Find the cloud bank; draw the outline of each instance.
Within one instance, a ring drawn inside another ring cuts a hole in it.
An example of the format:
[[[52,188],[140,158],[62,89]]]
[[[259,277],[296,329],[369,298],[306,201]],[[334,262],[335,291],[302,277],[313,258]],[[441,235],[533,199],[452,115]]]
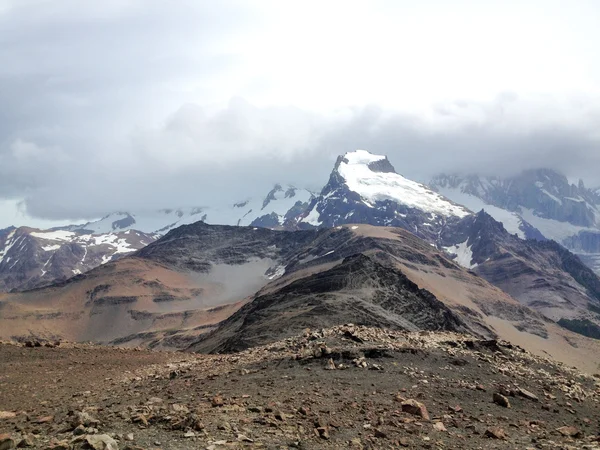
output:
[[[0,201],[17,203],[30,215],[57,221],[96,217],[115,210],[135,210],[235,202],[249,195],[264,195],[276,181],[317,190],[325,183],[337,155],[359,147],[388,155],[399,173],[425,182],[438,171],[508,175],[527,168],[548,167],[600,187],[600,75],[595,49],[597,3],[582,2],[577,12],[559,5],[533,1],[511,6],[476,8],[470,2],[458,2],[450,11],[444,2],[429,1],[426,6],[412,7],[409,2],[331,2],[316,16],[317,1],[286,8],[279,1],[250,6],[247,2],[227,1],[217,5],[183,1],[172,7],[158,1],[105,1],[101,2],[0,0],[0,163]],[[507,24],[518,16],[522,22]]]

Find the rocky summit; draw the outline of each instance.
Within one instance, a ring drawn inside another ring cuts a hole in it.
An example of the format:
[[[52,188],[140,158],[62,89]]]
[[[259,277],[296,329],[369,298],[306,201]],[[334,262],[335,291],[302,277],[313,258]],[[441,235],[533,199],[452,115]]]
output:
[[[204,355],[115,348],[64,343],[57,347],[23,347],[12,344],[0,344],[0,385],[2,393],[0,416],[0,444],[2,448],[93,449],[122,449],[333,448],[379,449],[384,448],[465,449],[599,449],[600,379],[533,355],[505,341],[479,339],[452,332],[402,332],[347,324],[326,329],[307,329],[296,336],[229,355]],[[36,386],[36,396],[23,395],[23,386]]]

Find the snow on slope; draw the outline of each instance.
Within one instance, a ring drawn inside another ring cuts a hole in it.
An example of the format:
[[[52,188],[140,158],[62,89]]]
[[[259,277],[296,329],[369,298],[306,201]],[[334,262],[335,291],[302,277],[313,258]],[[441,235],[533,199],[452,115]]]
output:
[[[233,205],[223,206],[212,206],[169,209],[154,211],[140,211],[135,213],[119,212],[108,215],[97,221],[87,223],[83,225],[67,228],[71,230],[88,230],[94,233],[106,233],[134,229],[149,233],[165,234],[170,230],[179,226],[201,221],[211,224],[234,225],[249,225],[255,220],[263,216],[275,214],[277,221],[282,226],[284,216],[297,202],[306,203],[312,198],[312,193],[304,189],[297,189],[291,186],[284,187],[277,185],[264,197],[248,198]]]
[[[158,235],[144,233],[132,230],[102,234],[93,234],[64,230],[38,230],[25,227],[20,227],[0,236],[0,291],[30,289],[51,283],[57,280],[63,280],[84,272],[126,254],[132,253],[157,239]]]
[[[361,196],[367,205],[373,207],[374,202],[388,200],[427,212],[447,216],[455,216],[461,218],[469,215],[470,211],[459,205],[452,203],[439,194],[422,184],[413,181],[393,172],[380,172],[372,170],[368,165],[386,159],[385,156],[372,154],[365,150],[357,150],[345,154],[343,159],[338,168],[338,173],[342,176],[347,187]]]
[[[478,266],[476,263],[472,264],[473,253],[470,246],[467,246],[468,240],[465,241],[456,245],[448,247],[443,247],[447,252],[454,256],[454,259],[457,264],[468,269],[472,269]]]
[[[517,214],[495,206],[486,203],[478,197],[465,193],[461,192],[460,188],[455,188],[443,187],[438,189],[438,192],[453,201],[466,207],[475,212],[484,210],[497,221],[501,222],[506,230],[511,234],[515,234],[522,239],[526,238],[525,234],[522,228],[523,223],[521,217]],[[544,236],[548,236],[541,230],[540,230]]]

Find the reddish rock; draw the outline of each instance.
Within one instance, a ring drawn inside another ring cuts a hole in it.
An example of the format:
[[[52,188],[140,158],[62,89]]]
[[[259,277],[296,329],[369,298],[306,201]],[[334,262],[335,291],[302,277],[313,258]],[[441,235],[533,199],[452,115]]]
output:
[[[486,430],[484,434],[484,435],[489,438],[502,440],[506,439],[506,435],[503,429],[499,427],[491,427],[487,429]]]
[[[425,405],[413,399],[408,399],[402,403],[402,411],[411,414],[418,416],[426,420],[430,420],[429,414]]]

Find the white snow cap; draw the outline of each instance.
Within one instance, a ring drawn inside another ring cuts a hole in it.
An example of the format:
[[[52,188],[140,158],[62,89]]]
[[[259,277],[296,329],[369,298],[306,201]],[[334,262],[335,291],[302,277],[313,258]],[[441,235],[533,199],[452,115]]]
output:
[[[337,170],[344,180],[347,187],[361,196],[367,205],[374,206],[370,204],[377,201],[389,200],[427,212],[444,216],[464,217],[470,214],[469,210],[452,202],[426,186],[408,179],[396,173],[386,172],[374,172],[367,166],[371,163],[386,159],[386,156],[373,154],[365,150],[356,150],[345,154]]]

